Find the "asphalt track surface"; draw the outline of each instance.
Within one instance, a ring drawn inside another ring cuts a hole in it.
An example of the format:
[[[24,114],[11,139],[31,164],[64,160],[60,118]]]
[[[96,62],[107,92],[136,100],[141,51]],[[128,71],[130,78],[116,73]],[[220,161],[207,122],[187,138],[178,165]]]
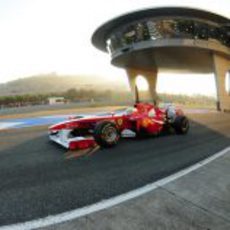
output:
[[[47,134],[47,127],[37,127],[0,131],[0,225],[5,225],[40,218],[85,206],[129,191],[145,185],[176,172],[197,162],[217,152],[230,145],[230,114],[214,113],[209,114],[198,114],[190,115],[191,120],[191,128],[189,134],[184,136],[176,135],[168,135],[152,138],[122,140],[116,148],[104,149],[100,149],[92,155],[67,159],[66,150],[48,141]]]

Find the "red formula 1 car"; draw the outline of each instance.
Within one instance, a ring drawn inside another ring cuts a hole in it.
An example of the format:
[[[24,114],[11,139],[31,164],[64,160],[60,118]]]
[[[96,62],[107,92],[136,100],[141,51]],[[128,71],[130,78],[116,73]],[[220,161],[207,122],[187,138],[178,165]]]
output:
[[[122,111],[98,115],[72,118],[64,122],[56,124],[50,127],[49,128],[49,138],[53,141],[70,150],[91,148],[97,145],[104,147],[110,147],[116,145],[121,137],[132,137],[148,135],[156,135],[164,131],[173,130],[177,134],[186,134],[189,129],[189,122],[187,118],[180,109],[175,109],[171,104],[162,109],[155,106],[149,103],[136,103],[134,107],[128,108]]]

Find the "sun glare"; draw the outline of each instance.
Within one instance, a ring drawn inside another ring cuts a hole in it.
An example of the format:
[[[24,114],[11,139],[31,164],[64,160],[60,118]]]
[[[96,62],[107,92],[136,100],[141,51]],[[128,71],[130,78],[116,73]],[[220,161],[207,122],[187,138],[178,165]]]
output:
[[[150,88],[149,87],[147,80],[142,76],[138,76],[136,79],[136,84],[139,90],[142,91],[146,91]]]

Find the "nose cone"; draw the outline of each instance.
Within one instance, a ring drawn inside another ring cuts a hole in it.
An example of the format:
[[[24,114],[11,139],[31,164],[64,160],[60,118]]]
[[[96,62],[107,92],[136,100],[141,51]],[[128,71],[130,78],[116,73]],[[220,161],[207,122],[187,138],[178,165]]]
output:
[[[58,131],[64,129],[68,128],[67,127],[67,122],[60,122],[62,123],[55,124],[51,126],[48,128],[50,132],[51,131]]]

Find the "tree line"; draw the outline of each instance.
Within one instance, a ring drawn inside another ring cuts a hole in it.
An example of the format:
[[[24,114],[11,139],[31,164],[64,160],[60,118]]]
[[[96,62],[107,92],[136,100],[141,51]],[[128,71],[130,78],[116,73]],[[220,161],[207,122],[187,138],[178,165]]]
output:
[[[127,91],[117,93],[119,92],[109,90],[101,91],[82,89],[78,89],[72,88],[64,92],[60,92],[41,94],[30,94],[18,95],[4,96],[0,96],[0,108],[19,107],[24,106],[41,105],[48,104],[48,99],[51,97],[64,97],[67,102],[91,102],[92,100],[95,102],[117,103],[123,103],[130,102],[132,98],[131,93]],[[177,103],[183,105],[188,105],[215,106],[215,98],[201,95],[191,96],[185,95],[163,94],[159,94],[158,98],[160,102],[164,102]]]
[[[105,98],[110,99],[112,94],[110,90],[100,91],[81,89],[77,90],[73,88],[64,92],[60,92],[41,94],[32,94],[16,95],[4,96],[0,96],[0,108],[19,107],[23,106],[40,105],[48,104],[48,99],[51,97],[64,97],[67,101],[72,102],[76,102],[89,101],[93,99],[99,101],[104,99]]]

